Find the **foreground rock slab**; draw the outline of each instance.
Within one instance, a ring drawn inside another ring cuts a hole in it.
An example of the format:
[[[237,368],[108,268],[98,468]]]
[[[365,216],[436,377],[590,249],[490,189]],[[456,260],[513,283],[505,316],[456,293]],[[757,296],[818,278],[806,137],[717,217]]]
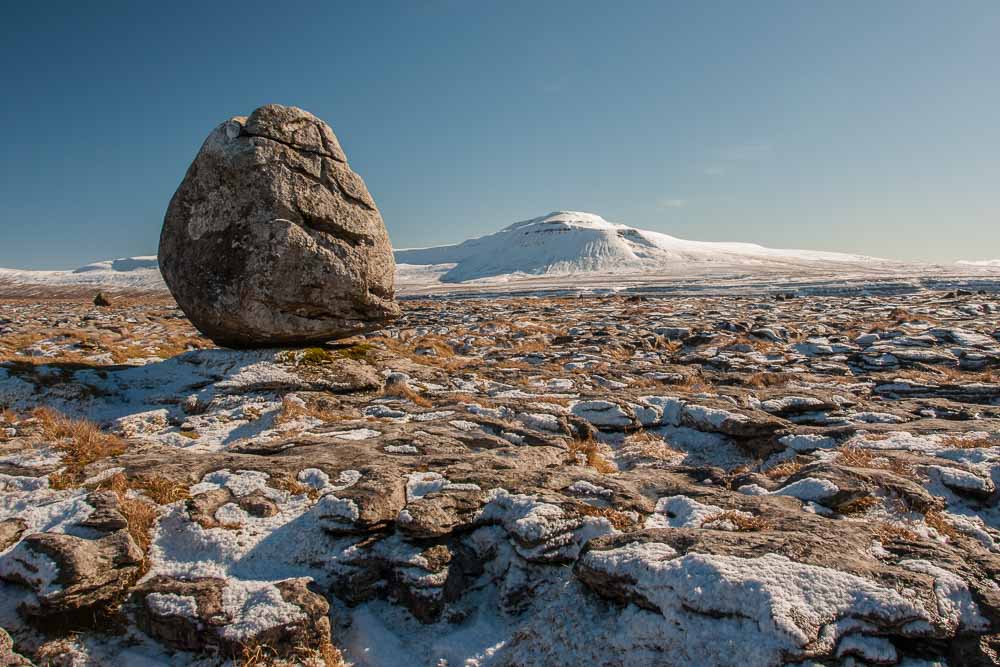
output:
[[[244,347],[325,341],[368,331],[400,312],[393,299],[394,265],[391,246],[380,214],[362,179],[352,171],[331,127],[310,113],[294,107],[267,104],[246,117],[236,117],[218,126],[207,138],[167,208],[159,248],[159,264],[168,287],[182,309],[202,332],[221,346]]]
[[[173,306],[116,301],[114,305],[0,303],[0,514],[0,624],[13,638],[12,650],[41,664],[338,664],[338,654],[359,667],[394,665],[806,667],[956,667],[997,665],[1000,636],[1000,299],[990,294],[927,293],[878,295],[452,299],[402,302],[402,316],[379,332],[324,347],[259,350],[208,349]],[[100,456],[72,444],[100,442],[98,435],[121,441]]]

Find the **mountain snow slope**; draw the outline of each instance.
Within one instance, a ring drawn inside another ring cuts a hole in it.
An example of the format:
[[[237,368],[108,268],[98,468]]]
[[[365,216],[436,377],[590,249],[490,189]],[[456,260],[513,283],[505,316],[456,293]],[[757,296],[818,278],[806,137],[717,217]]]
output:
[[[753,244],[691,241],[609,222],[596,214],[568,211],[561,211],[511,225],[493,234],[452,245],[428,248],[396,250],[395,254],[401,277],[429,278],[436,273],[441,282],[449,283],[532,275],[559,275],[589,273],[615,274],[657,272],[675,273],[679,270],[697,267],[741,267],[745,270],[760,267],[788,269],[819,264],[875,266],[899,263],[864,256],[805,250],[776,250]]]
[[[153,256],[139,256],[96,262],[73,270],[51,271],[6,269],[0,268],[0,284],[8,286],[84,287],[115,289],[161,291],[166,289],[158,268],[157,258]]]

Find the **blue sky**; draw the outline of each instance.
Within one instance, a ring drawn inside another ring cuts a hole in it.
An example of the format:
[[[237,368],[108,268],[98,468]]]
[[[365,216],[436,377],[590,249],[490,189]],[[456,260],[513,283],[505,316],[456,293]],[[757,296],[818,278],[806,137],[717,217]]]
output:
[[[397,248],[453,242],[557,209],[587,210],[615,221],[693,239],[750,241],[778,247],[817,248],[932,261],[1000,257],[1000,4],[996,0],[840,2],[542,2],[103,2],[8,3],[0,13],[0,119],[5,140],[0,157],[0,267],[64,268],[103,258],[154,253],[165,207],[207,133],[219,122],[270,102],[302,106],[329,122],[376,199]]]

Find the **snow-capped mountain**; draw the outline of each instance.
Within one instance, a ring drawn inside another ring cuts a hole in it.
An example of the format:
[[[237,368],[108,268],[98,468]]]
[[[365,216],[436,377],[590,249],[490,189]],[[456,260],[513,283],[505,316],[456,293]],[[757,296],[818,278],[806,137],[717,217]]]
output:
[[[156,256],[138,256],[97,262],[72,270],[52,271],[34,270],[0,269],[0,283],[10,285],[22,285],[64,287],[86,287],[140,290],[165,290],[166,288],[159,271]]]
[[[893,262],[864,256],[807,250],[779,250],[748,243],[687,241],[664,234],[612,223],[595,214],[569,211],[561,211],[513,224],[493,234],[452,245],[428,248],[396,250],[395,255],[401,277],[428,277],[436,274],[441,282],[453,283],[504,277],[593,273],[617,274],[659,272],[675,273],[684,268],[760,267],[792,269],[821,264],[870,266]]]

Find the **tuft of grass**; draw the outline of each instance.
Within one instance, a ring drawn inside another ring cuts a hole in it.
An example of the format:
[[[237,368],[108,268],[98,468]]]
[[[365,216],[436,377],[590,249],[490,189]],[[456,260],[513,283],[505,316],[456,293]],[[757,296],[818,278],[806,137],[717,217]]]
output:
[[[946,537],[953,539],[957,537],[959,533],[951,523],[947,521],[943,514],[937,511],[932,510],[927,512],[924,519],[925,523],[930,527],[934,529],[940,534]]]
[[[874,506],[878,505],[878,500],[875,496],[867,495],[850,502],[838,508],[839,512],[844,515],[850,516],[862,514]]]
[[[772,523],[762,517],[741,512],[729,510],[705,518],[702,522],[702,527],[708,527],[709,524],[720,522],[727,522],[732,524],[738,532],[752,532],[770,529]]]
[[[155,505],[147,501],[129,495],[129,480],[121,473],[116,473],[107,481],[107,487],[118,496],[120,512],[128,522],[128,531],[145,556],[151,543],[151,537],[152,529],[158,517],[158,511]],[[144,563],[143,572],[147,569],[148,563]]]
[[[408,400],[418,406],[428,408],[432,406],[431,402],[411,388],[408,384],[403,381],[394,381],[386,384],[382,394],[385,396],[401,398]]]
[[[283,657],[271,646],[263,643],[251,642],[244,644],[233,658],[233,667],[290,667],[294,666],[311,667],[346,667],[347,663],[342,654],[329,640],[325,640],[315,647],[303,646],[294,648],[289,656]]]
[[[72,419],[50,408],[42,407],[34,410],[31,414],[38,424],[42,437],[51,442],[52,446],[63,453],[61,461],[63,468],[61,472],[50,476],[50,484],[55,488],[66,488],[77,485],[83,478],[84,471],[87,466],[97,461],[124,453],[126,449],[126,443],[118,436],[102,431],[98,425],[86,420]]]
[[[357,343],[346,348],[337,350],[336,352],[339,356],[356,361],[366,361],[368,356],[374,349],[373,345],[366,343]]]
[[[900,460],[882,455],[876,455],[870,450],[855,446],[850,446],[840,450],[837,462],[850,467],[887,470],[902,476],[908,476],[912,474],[912,470],[910,466]]]
[[[580,515],[607,519],[611,523],[613,527],[619,530],[624,530],[630,527],[634,524],[634,520],[627,514],[609,507],[597,507],[584,503],[582,503],[576,507],[577,511]]]
[[[967,449],[990,448],[1000,445],[1000,439],[988,436],[974,437],[973,438],[957,436],[947,436],[940,439],[941,444],[949,448]]]
[[[281,407],[275,419],[275,424],[279,425],[291,422],[301,417],[311,417],[326,423],[332,423],[354,418],[351,414],[338,409],[324,401],[318,402],[304,399],[296,400],[287,395],[282,401]]]
[[[920,537],[911,530],[899,524],[884,522],[879,522],[874,529],[874,535],[878,540],[884,544],[896,541],[915,541]]]
[[[779,464],[767,470],[764,475],[772,479],[784,479],[798,472],[803,466],[803,464],[793,460],[791,460]]]
[[[271,487],[276,489],[285,491],[292,495],[301,495],[305,494],[314,499],[319,497],[319,491],[313,487],[303,484],[290,476],[280,475],[282,476],[271,475],[268,482]]]
[[[617,467],[606,459],[599,451],[598,443],[591,437],[586,438],[574,438],[568,442],[566,463],[572,465],[578,465],[581,457],[585,459],[586,465],[603,474],[610,474],[618,471]]]
[[[795,375],[791,373],[779,372],[756,372],[745,377],[743,381],[743,385],[760,388],[765,388],[783,386],[787,384],[795,379]]]
[[[169,504],[180,500],[184,500],[190,497],[190,487],[184,482],[163,477],[151,475],[136,478],[130,481],[131,488],[142,491],[145,495],[158,505]]]

